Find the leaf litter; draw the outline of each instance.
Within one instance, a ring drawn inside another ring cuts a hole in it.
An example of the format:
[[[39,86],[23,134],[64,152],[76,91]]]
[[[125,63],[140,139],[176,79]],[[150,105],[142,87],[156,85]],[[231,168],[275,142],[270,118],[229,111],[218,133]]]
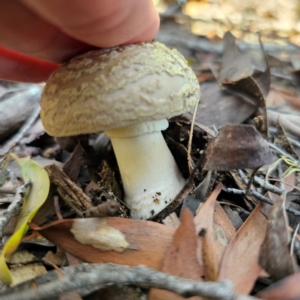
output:
[[[300,296],[297,283],[299,279],[300,243],[296,230],[299,193],[299,160],[300,112],[288,105],[297,99],[297,66],[281,54],[262,44],[266,37],[255,36],[257,48],[252,48],[229,32],[224,35],[224,51],[222,57],[213,40],[208,40],[210,53],[193,43],[187,44],[180,40],[180,30],[176,44],[164,42],[183,50],[191,61],[202,88],[202,97],[194,118],[189,114],[171,119],[169,128],[163,133],[183,174],[189,181],[174,205],[167,208],[160,218],[145,221],[129,219],[130,212],[123,201],[122,184],[111,144],[100,134],[55,140],[45,134],[41,135],[40,125],[36,123],[37,131],[24,131],[12,149],[19,156],[39,157],[39,163],[45,165],[51,181],[51,190],[45,203],[29,226],[31,231],[39,233],[51,243],[38,250],[41,264],[59,270],[66,254],[70,267],[78,262],[80,268],[90,268],[90,272],[96,272],[96,263],[122,273],[122,265],[135,266],[143,265],[163,272],[166,279],[173,283],[173,274],[179,278],[175,285],[169,285],[149,269],[142,270],[144,278],[152,278],[151,284],[140,284],[136,276],[136,269],[130,269],[132,281],[125,276],[125,283],[143,287],[142,294],[150,290],[150,299],[180,299],[184,296],[194,296],[193,299],[232,299],[255,294],[256,299],[294,299]],[[17,193],[12,183],[20,180],[11,169],[11,165],[4,162],[1,168],[0,199],[16,199]],[[50,271],[29,281],[25,275],[21,280],[26,282],[0,294],[0,299],[22,293],[33,293],[36,282],[40,282],[37,288],[42,291],[52,273]],[[100,284],[90,289],[83,289],[81,278],[78,284],[60,294],[62,298],[75,291],[74,297],[84,297],[104,286]],[[187,279],[192,279],[196,287],[215,282],[216,286],[210,289],[210,296],[202,290],[198,294],[189,289],[189,294],[182,289]],[[177,26],[171,16],[162,20],[162,28],[158,38],[167,38],[166,24]],[[29,233],[18,249],[31,250],[27,243],[37,246],[38,242]],[[69,284],[69,271],[64,271],[65,276],[57,276],[56,287],[61,283]],[[279,66],[287,72],[294,71],[294,77],[275,73]],[[111,298],[120,296],[117,291],[112,288],[109,294]],[[9,201],[0,205],[0,214],[7,209]],[[166,224],[172,213],[171,227],[156,222],[162,220]],[[131,295],[128,289],[122,289],[122,298]],[[13,228],[16,223],[12,218],[8,227]],[[267,278],[266,289],[261,288],[261,284]],[[3,244],[9,235],[5,230]],[[268,96],[272,79],[272,94]],[[196,123],[191,133],[191,121]],[[60,250],[55,258],[55,247]],[[115,270],[111,263],[120,265]],[[275,159],[281,159],[280,163],[273,163]],[[80,275],[82,270],[74,268]],[[20,262],[23,267],[28,263]],[[115,283],[120,282],[113,276]]]

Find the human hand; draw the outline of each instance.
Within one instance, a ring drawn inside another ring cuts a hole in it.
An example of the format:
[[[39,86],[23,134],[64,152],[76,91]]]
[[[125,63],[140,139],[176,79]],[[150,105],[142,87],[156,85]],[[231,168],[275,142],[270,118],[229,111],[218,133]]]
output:
[[[0,78],[18,81],[37,82],[46,80],[53,71],[57,68],[58,64],[76,55],[94,48],[100,48],[152,40],[156,35],[159,24],[159,18],[151,0],[42,0],[38,1],[34,0],[0,0]]]

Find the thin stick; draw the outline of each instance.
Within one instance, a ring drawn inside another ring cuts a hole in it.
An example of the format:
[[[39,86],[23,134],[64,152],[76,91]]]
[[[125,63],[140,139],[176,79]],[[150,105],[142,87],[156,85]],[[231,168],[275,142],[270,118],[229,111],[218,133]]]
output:
[[[258,176],[254,176],[253,181],[255,184],[262,188],[266,190],[274,193],[280,195],[285,191],[265,181],[259,177]],[[248,184],[248,180],[246,176],[242,170],[238,170],[238,174],[239,174],[243,181],[246,185]]]
[[[290,184],[280,179],[270,178],[267,180],[271,181],[280,182],[284,184],[285,185],[292,187],[292,188],[297,190],[300,191],[300,188],[292,184]],[[284,192],[282,189],[282,193]]]
[[[290,250],[290,255],[292,256],[294,252],[295,244],[297,238],[297,234],[299,230],[300,224],[299,222],[298,225],[297,225],[292,238]]]
[[[275,150],[278,154],[283,155],[287,157],[294,162],[296,162],[296,159],[288,153],[282,149],[280,148],[276,145],[275,144],[269,143],[269,146]]]
[[[14,195],[16,192],[16,188],[14,187],[4,187],[0,188],[0,194],[10,194]]]
[[[6,290],[5,292],[0,294],[0,300],[40,300],[56,298],[63,293],[76,290],[82,295],[90,293],[94,291],[112,284],[134,285],[140,287],[148,289],[153,288],[165,289],[176,293],[184,297],[201,296],[213,300],[221,299],[226,300],[250,300],[259,299],[249,296],[239,296],[234,293],[233,286],[229,281],[209,282],[203,282],[190,280],[169,275],[144,266],[132,267],[124,266],[113,264],[84,264],[80,265],[67,267],[63,269],[65,275],[62,279],[54,275],[56,271],[49,272],[48,275],[53,272],[52,280],[40,285],[36,287],[29,287],[25,290],[18,289],[16,292],[14,288]]]
[[[62,222],[63,218],[61,214],[59,203],[59,198],[57,195],[53,197],[54,202],[54,206],[57,217],[60,222],[61,220]]]
[[[191,174],[194,167],[193,165],[192,167],[192,160],[191,156],[192,144],[193,133],[195,124],[195,120],[197,112],[199,101],[198,101],[195,106],[192,119],[190,131],[188,145],[188,154],[187,152],[188,163],[189,173]]]
[[[38,117],[40,112],[40,107],[38,104],[37,106],[33,111],[31,115],[26,121],[20,128],[16,134],[14,135],[3,145],[1,150],[0,151],[0,156],[2,156],[8,153],[22,138],[27,131],[28,130],[30,129]]]
[[[24,195],[28,186],[31,185],[29,181],[24,184],[20,186],[17,188],[14,201],[9,205],[7,209],[3,211],[0,215],[0,239],[3,235],[3,233],[5,228],[11,219],[21,211],[22,206],[24,198]]]
[[[250,195],[256,198],[261,201],[266,203],[272,205],[275,203],[270,199],[252,190],[241,190],[233,188],[226,188],[226,191],[237,195]],[[291,213],[296,216],[300,216],[300,211],[297,210],[290,207],[285,207],[285,210],[290,213]]]
[[[254,169],[250,176],[250,179],[249,177],[248,183],[246,189],[249,190],[251,189],[251,186],[253,182],[255,175],[259,169],[260,168],[255,168],[257,169]]]

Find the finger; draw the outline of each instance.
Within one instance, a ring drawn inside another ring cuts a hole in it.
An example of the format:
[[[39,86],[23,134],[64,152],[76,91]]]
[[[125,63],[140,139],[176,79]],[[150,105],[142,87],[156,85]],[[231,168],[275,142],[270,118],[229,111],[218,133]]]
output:
[[[4,48],[0,46],[0,66],[1,64],[0,73],[0,78],[6,80],[28,82],[41,82],[46,80],[50,75],[53,71],[59,67],[59,65],[39,60]]]
[[[86,43],[99,47],[107,47],[133,42],[151,41],[155,36],[159,25],[158,16],[152,4],[151,0],[89,0],[85,1],[77,0],[49,0],[42,1],[27,1],[26,4],[48,19],[49,22],[45,21],[43,17],[40,17],[30,9],[19,1],[0,1],[0,44],[5,47],[37,58],[54,62],[61,62],[66,60],[77,54],[90,50],[91,46]],[[68,36],[71,35],[76,38]]]
[[[80,0],[45,0],[41,1],[31,0],[23,0],[23,2],[64,32],[74,38],[98,47],[109,47],[132,42],[151,41],[155,36],[157,32],[159,24],[159,18],[151,0],[88,0],[84,1]]]
[[[54,62],[61,62],[68,59],[73,56],[88,50],[91,46],[85,44],[68,36],[62,32],[56,27],[40,17],[18,1],[0,1],[0,45],[5,47],[37,58]]]
[[[19,1],[0,1],[0,44],[6,47],[40,59],[55,62],[62,62],[77,54],[90,50],[92,46],[84,42],[85,41],[99,47],[106,47],[133,42],[151,41],[154,37],[159,25],[158,16],[153,7],[151,0],[126,0],[118,2],[117,0],[87,0],[82,8],[81,1],[69,1],[65,0],[55,1],[55,7],[51,7],[52,2],[44,0],[45,6],[27,2],[34,10],[38,10],[40,15],[48,15],[43,9],[49,9],[49,22],[45,20]],[[16,61],[13,60],[13,56],[4,56],[0,54],[0,61],[2,69],[2,78],[19,81],[35,81],[46,80],[50,73],[46,66],[44,71],[40,69],[41,64],[31,59],[16,55]],[[83,42],[71,37],[57,27],[67,26],[65,32],[83,40]],[[68,7],[72,7],[72,13],[78,14],[74,19]]]

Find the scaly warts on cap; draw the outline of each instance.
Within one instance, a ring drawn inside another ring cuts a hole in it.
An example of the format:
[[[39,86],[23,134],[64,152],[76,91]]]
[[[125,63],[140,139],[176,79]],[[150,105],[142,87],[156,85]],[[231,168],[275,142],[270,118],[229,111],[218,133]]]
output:
[[[104,131],[111,139],[123,182],[126,203],[131,209],[132,217],[138,219],[147,219],[157,214],[173,200],[184,185],[184,180],[169,149],[166,144],[161,132],[168,127],[167,118],[193,110],[200,97],[200,91],[199,84],[195,75],[181,54],[174,49],[169,49],[158,42],[137,44],[92,51],[74,58],[52,74],[47,83],[42,96],[41,105],[41,118],[47,132],[54,136],[69,136]]]

